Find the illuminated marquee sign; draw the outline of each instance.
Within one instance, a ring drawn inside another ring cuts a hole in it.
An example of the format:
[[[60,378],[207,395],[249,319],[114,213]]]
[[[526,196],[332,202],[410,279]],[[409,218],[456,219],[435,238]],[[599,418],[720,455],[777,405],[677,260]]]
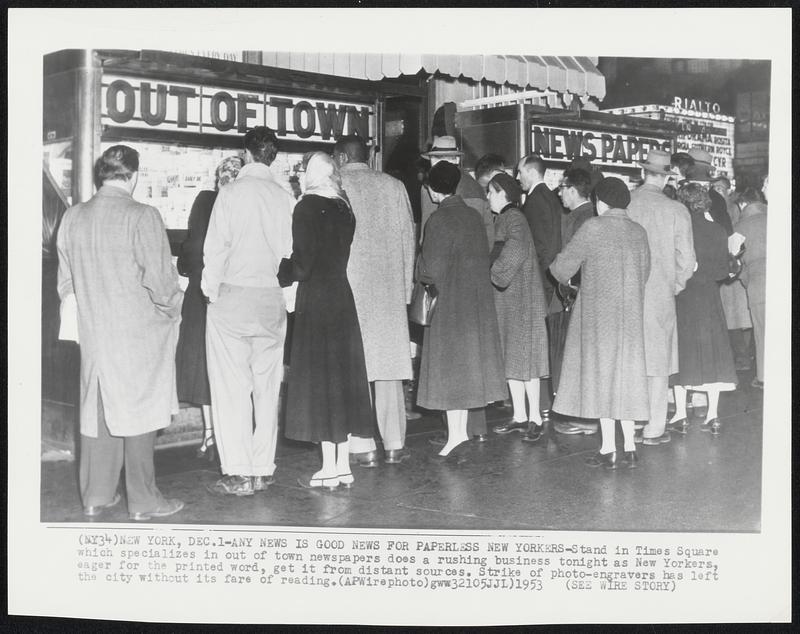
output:
[[[580,157],[588,159],[599,165],[618,167],[637,167],[636,163],[644,160],[650,149],[660,149],[668,152],[672,152],[672,140],[667,139],[628,134],[604,133],[589,130],[532,125],[532,152],[547,160],[568,162]]]
[[[275,131],[278,137],[303,141],[331,141],[344,134],[357,134],[369,142],[375,135],[375,113],[372,105],[296,97],[262,92],[244,91],[190,84],[177,84],[104,75],[101,94],[101,120],[103,124],[128,128],[173,130],[203,134],[221,134],[240,135],[256,126],[266,125]]]
[[[704,112],[716,114],[720,114],[721,110],[719,103],[711,102],[693,98],[675,96],[673,99],[673,107],[700,112]]]

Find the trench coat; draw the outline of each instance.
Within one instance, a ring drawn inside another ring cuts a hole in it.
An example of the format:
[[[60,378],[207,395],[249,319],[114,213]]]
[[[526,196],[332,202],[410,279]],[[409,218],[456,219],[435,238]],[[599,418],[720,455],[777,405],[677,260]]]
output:
[[[679,362],[675,298],[685,287],[695,268],[696,258],[693,243],[691,216],[684,205],[667,197],[658,187],[645,183],[631,193],[631,201],[627,210],[628,216],[646,229],[650,253],[651,270],[645,287],[644,306],[644,333],[647,376],[666,377],[677,372]]]
[[[601,418],[645,420],[649,417],[649,402],[645,355],[643,318],[645,286],[650,272],[650,253],[645,230],[627,216],[625,210],[611,208],[604,215],[587,219],[549,268],[552,274],[560,283],[566,283],[578,269],[582,269],[582,280],[570,320],[566,340],[561,375],[553,409],[565,415],[583,418]]]
[[[453,195],[443,200],[428,221],[419,267],[419,277],[422,282],[437,285],[438,299],[431,325],[425,329],[418,388],[418,404],[426,409],[447,410],[480,408],[507,396],[500,340],[490,277],[489,254],[481,218],[457,196]]]
[[[347,275],[352,289],[362,335],[368,381],[412,379],[412,372],[407,307],[412,292],[416,244],[411,206],[404,185],[397,179],[371,169],[364,163],[349,163],[341,168],[342,183],[349,199],[356,222],[347,269]]]
[[[766,265],[767,243],[766,239],[767,221],[767,206],[761,203],[752,203],[743,208],[739,221],[736,226],[736,231],[745,236],[745,251],[743,257],[743,269],[740,277],[747,291],[748,300],[750,304],[763,304],[766,300]]]
[[[166,427],[177,408],[175,360],[177,329],[183,298],[162,219],[155,208],[136,202],[125,190],[106,184],[87,202],[72,207],[65,212],[57,237],[59,260],[58,291],[62,301],[73,292],[76,296],[81,355],[80,386],[80,429],[83,436],[98,437],[97,389],[101,390],[107,427],[113,436],[136,436]]]
[[[495,221],[495,240],[503,245],[491,268],[491,279],[494,286],[494,295],[503,354],[506,378],[525,381],[549,375],[548,342],[546,323],[547,310],[539,265],[529,227],[525,217],[517,207],[509,207],[499,214]]]

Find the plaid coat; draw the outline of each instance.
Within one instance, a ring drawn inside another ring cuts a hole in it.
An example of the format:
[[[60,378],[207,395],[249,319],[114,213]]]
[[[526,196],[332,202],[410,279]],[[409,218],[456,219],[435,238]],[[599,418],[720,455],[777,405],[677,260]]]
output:
[[[581,268],[582,280],[569,323],[559,384],[553,409],[565,415],[586,418],[601,418],[647,420],[650,414],[645,358],[643,319],[645,285],[650,272],[650,253],[646,230],[629,218],[624,209],[609,209],[603,216],[587,219],[550,267],[550,271],[559,282],[565,283]]]
[[[77,302],[81,358],[80,434],[97,437],[97,390],[101,389],[107,427],[113,436],[140,435],[166,427],[177,408],[175,361],[177,333],[183,298],[178,282],[178,274],[172,263],[167,235],[159,212],[154,208],[137,202],[121,188],[105,185],[89,201],[72,207],[65,212],[57,237],[59,259],[58,292],[62,301],[74,292]]]
[[[547,310],[539,265],[529,227],[525,217],[518,208],[508,208],[495,219],[495,241],[503,243],[502,249],[492,265],[491,276],[494,287],[494,295],[504,359],[505,378],[525,381],[549,375],[547,330],[545,320]]]

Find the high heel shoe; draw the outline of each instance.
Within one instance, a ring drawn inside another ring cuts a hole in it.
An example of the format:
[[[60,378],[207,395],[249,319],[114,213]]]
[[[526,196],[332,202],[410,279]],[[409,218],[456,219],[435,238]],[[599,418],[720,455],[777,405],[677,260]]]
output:
[[[217,458],[217,450],[215,441],[213,436],[205,436],[201,445],[196,452],[196,458],[205,459],[209,462],[214,462]]]

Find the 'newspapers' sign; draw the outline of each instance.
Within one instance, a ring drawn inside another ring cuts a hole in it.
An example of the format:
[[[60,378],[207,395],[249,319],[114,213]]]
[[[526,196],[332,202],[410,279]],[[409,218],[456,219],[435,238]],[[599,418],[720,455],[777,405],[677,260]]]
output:
[[[103,76],[101,97],[101,122],[106,125],[145,129],[161,129],[208,134],[243,134],[254,127],[266,125],[275,131],[278,137],[304,141],[331,141],[344,134],[356,134],[368,141],[375,136],[375,111],[371,105],[290,96],[261,92],[236,90],[200,85],[171,83],[110,76]]]
[[[672,152],[672,140],[668,139],[626,134],[605,133],[584,129],[578,129],[532,125],[532,151],[547,160],[558,161],[570,161],[582,157],[601,165],[621,167],[637,167],[636,163],[645,159],[650,149],[660,149],[668,152]]]

